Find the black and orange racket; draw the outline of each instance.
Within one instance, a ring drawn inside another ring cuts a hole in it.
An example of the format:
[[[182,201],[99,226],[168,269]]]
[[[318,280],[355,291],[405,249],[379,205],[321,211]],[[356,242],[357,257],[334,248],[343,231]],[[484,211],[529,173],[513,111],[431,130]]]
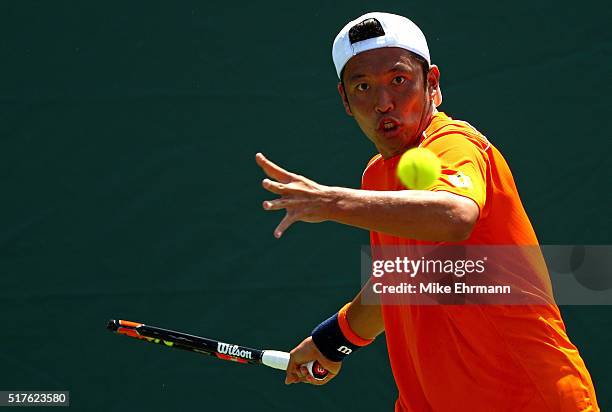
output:
[[[223,342],[216,340],[165,329],[131,321],[110,319],[107,324],[107,329],[122,335],[157,344],[207,355],[211,355],[220,359],[242,363],[261,364],[275,369],[286,370],[290,357],[290,353],[274,350],[261,350]],[[329,372],[316,361],[310,361],[306,366],[312,377],[317,380],[324,380]]]

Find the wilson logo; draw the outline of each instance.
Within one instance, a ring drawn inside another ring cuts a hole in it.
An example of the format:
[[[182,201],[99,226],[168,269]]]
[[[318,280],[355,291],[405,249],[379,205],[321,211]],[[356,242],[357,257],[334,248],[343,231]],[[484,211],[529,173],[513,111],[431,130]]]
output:
[[[326,369],[320,364],[317,361],[314,366],[314,374],[319,375],[323,375],[327,373]]]
[[[236,345],[232,345],[227,343],[219,342],[217,344],[217,352],[221,354],[238,357],[245,359],[252,359],[252,352],[247,350],[241,349]]]

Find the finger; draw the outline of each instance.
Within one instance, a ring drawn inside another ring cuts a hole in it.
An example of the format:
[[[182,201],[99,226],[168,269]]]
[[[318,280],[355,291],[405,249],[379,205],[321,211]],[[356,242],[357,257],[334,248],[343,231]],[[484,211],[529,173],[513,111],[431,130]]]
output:
[[[327,377],[323,380],[317,380],[309,376],[308,379],[309,379],[308,383],[309,383],[316,386],[321,386],[327,384],[331,379],[331,377]]]
[[[313,378],[311,378],[307,376],[300,378],[299,382],[302,383],[308,384],[312,384],[313,383],[309,380]]]
[[[261,153],[256,153],[256,162],[268,176],[274,179],[283,183],[286,183],[292,180],[293,174],[287,171],[269,160]]]
[[[287,213],[281,221],[277,227],[274,232],[274,236],[279,239],[283,234],[296,220],[290,213]]]
[[[308,375],[305,379],[308,384],[319,386],[324,384],[324,382],[314,379],[312,376]]]
[[[290,207],[295,206],[304,202],[300,199],[293,199],[284,197],[284,198],[264,201],[262,205],[265,210],[275,210],[286,209]]]
[[[316,379],[311,375],[309,373],[305,376],[304,380],[308,383],[314,385],[319,386],[327,384],[329,381],[335,377],[335,374],[329,372],[327,376],[323,379]]]
[[[299,366],[301,367],[296,368],[296,375],[300,383],[311,383],[310,379],[312,379],[308,371],[304,366]]]
[[[290,358],[289,362],[286,369],[286,378],[285,383],[289,384],[298,382],[300,378],[298,377],[297,372],[298,366],[293,359]]]
[[[306,377],[300,378],[300,382],[309,384],[317,386],[325,385],[329,380],[330,379],[321,380],[317,380],[312,377],[313,376],[308,375],[304,376]]]
[[[309,378],[311,377],[306,366],[302,365],[299,368],[299,373],[298,375],[302,378]]]
[[[267,190],[273,193],[280,195],[282,195],[285,191],[284,189],[286,188],[284,184],[270,180],[271,179],[263,179],[262,182],[262,187]]]
[[[285,384],[288,385],[292,384],[297,383],[300,381],[300,378],[295,375],[296,374],[290,373],[288,372],[285,379]]]

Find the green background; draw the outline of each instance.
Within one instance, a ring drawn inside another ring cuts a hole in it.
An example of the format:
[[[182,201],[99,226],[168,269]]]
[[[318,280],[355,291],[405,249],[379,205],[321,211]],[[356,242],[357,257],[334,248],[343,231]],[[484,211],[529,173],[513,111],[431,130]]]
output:
[[[520,1],[506,7],[489,2],[344,1],[272,2],[105,2],[30,1],[2,2],[0,9],[0,230],[1,390],[70,390],[73,411],[175,410],[191,408],[232,411],[391,410],[396,394],[383,339],[347,360],[342,375],[323,389],[304,385],[283,386],[283,373],[266,368],[232,364],[114,336],[103,328],[108,317],[124,318],[254,346],[289,350],[359,289],[359,249],[368,242],[367,232],[329,223],[295,225],[278,241],[271,234],[282,214],[263,212],[260,202],[270,197],[259,187],[262,174],[253,161],[258,150],[285,167],[326,184],[358,187],[363,167],[375,150],[345,114],[335,91],[336,79],[331,59],[332,38],[348,20],[373,9],[411,16],[427,35],[433,59],[442,69],[443,110],[478,127],[502,151],[510,164],[526,208],[543,244],[610,244],[610,109],[603,97],[610,95],[609,67],[612,63],[609,2],[588,0],[583,2]],[[562,307],[570,336],[580,349],[592,375],[603,411],[612,407],[611,375],[612,309],[601,307]]]

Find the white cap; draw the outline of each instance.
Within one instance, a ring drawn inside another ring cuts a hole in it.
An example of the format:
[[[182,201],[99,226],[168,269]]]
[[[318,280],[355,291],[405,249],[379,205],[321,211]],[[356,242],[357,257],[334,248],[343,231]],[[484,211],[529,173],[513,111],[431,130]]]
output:
[[[419,27],[406,17],[388,13],[378,12],[371,12],[363,15],[345,25],[335,38],[332,49],[332,56],[338,77],[340,78],[343,68],[352,57],[360,53],[370,50],[387,47],[396,47],[404,49],[414,53],[422,57],[431,65],[429,50],[424,34]],[[349,37],[349,33],[353,26],[368,19],[374,19],[379,22],[384,32],[383,35],[352,43]],[[436,92],[435,100],[436,106],[440,105],[442,98],[439,88]]]

